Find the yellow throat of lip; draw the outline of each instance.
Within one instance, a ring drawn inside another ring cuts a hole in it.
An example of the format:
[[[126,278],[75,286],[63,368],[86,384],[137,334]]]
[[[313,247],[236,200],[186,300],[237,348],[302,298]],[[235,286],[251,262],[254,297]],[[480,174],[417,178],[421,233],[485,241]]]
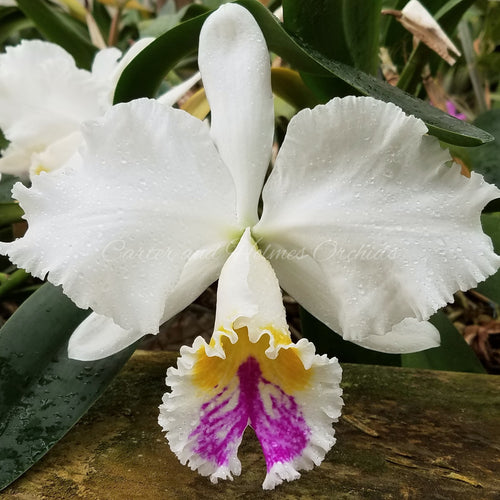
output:
[[[205,392],[217,392],[231,384],[237,377],[238,368],[250,357],[255,358],[258,362],[264,378],[268,381],[278,386],[289,395],[308,388],[312,374],[310,369],[306,370],[298,354],[298,349],[294,346],[279,350],[276,359],[269,359],[265,353],[272,337],[277,345],[289,346],[292,342],[288,333],[277,330],[272,327],[263,328],[264,333],[257,342],[252,343],[249,338],[247,326],[235,330],[238,336],[237,342],[233,345],[228,336],[224,335],[224,330],[220,330],[213,335],[220,335],[220,342],[226,356],[225,360],[217,356],[207,357],[205,347],[201,347],[197,353],[198,358],[193,369],[193,383]],[[214,336],[209,344],[213,347],[215,343]]]
[[[40,164],[33,170],[33,175],[38,175],[43,172],[50,172],[50,170],[44,166]]]

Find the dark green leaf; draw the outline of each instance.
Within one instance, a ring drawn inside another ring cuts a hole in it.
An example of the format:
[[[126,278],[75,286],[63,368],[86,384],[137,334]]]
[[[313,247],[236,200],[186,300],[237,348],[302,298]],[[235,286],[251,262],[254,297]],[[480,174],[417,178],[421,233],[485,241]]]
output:
[[[13,223],[13,222],[17,222],[21,220],[24,212],[18,203],[13,202],[7,203],[0,203],[0,226],[2,226]]]
[[[342,14],[343,0],[316,0],[312,8],[310,1],[298,0],[282,0],[284,24],[288,32],[293,33],[300,41],[304,42],[328,58],[352,65],[354,61],[351,56],[344,31],[344,20]],[[357,0],[352,1],[357,5]]]
[[[8,275],[7,279],[2,279],[0,286],[0,298],[2,299],[20,287],[30,276],[27,272],[22,269],[18,269]]]
[[[350,363],[373,364],[392,366],[401,366],[401,355],[397,354],[388,354],[366,349],[351,342],[346,341],[339,335],[330,329],[320,321],[301,307],[300,314],[303,335],[315,344],[316,350],[319,354],[326,354],[330,357],[336,356],[341,363]]]
[[[14,33],[20,30],[31,27],[33,26],[33,22],[25,17],[22,12],[15,8],[4,8],[0,13],[0,44],[4,43],[8,37],[10,37]]]
[[[422,119],[427,124],[430,133],[451,144],[474,146],[493,140],[489,134],[469,124],[456,119],[416,98],[394,87],[350,66],[328,59],[313,49],[302,44],[287,33],[276,18],[261,4],[256,0],[241,0],[237,2],[245,7],[254,15],[264,34],[269,48],[295,66],[298,70],[328,77],[334,76],[340,78],[358,93],[371,96],[387,102],[393,102],[406,112]],[[197,40],[202,24],[208,15],[203,15],[180,24],[157,39],[139,54],[124,71],[117,86],[114,102],[128,101],[140,97],[154,97],[164,77],[181,58],[195,51],[197,47]]]
[[[208,14],[204,14],[184,22],[168,31],[157,39],[138,54],[122,73],[116,88],[114,96],[114,103],[125,102],[142,97],[154,97],[167,73],[185,56],[195,51],[198,44],[198,39],[201,27]]]
[[[492,214],[484,214],[481,218],[484,232],[489,235],[492,240],[495,252],[500,255],[500,213],[494,213]],[[493,301],[498,305],[500,305],[500,271],[497,271],[494,275],[489,277],[488,279],[477,286],[477,290],[482,294]]]
[[[354,63],[347,44],[342,13],[343,0],[321,0],[314,3],[313,9],[309,2],[301,0],[283,0],[284,28],[303,43],[316,50],[328,59],[336,60],[349,65]],[[333,96],[345,96],[352,92],[348,85],[332,75],[317,75],[303,70],[301,77],[322,102],[326,102]]]
[[[380,23],[382,4],[382,0],[372,0],[368,2],[365,0],[343,0],[342,4],[343,22],[346,40],[349,51],[355,67],[369,74],[376,75],[379,61],[379,43]]]
[[[473,170],[482,174],[488,182],[492,183],[500,188],[500,109],[493,109],[482,114],[475,120],[474,125],[490,133],[495,139],[495,141],[470,150],[468,149],[469,165]]]
[[[15,176],[7,174],[2,174],[0,180],[0,204],[9,203],[13,200],[12,199],[11,190],[15,183],[19,181],[19,178]]]
[[[402,363],[403,367],[452,371],[457,371],[479,373],[485,373],[485,370],[472,350],[462,336],[443,312],[437,312],[429,321],[439,330],[441,338],[441,346],[416,353],[401,355]]]
[[[95,54],[97,50],[90,42],[88,37],[85,34],[85,28],[69,16],[51,6],[44,0],[18,0],[17,4],[27,17],[31,19],[42,35],[48,40],[61,46],[73,56],[78,66],[82,68],[90,69]]]
[[[133,346],[103,360],[92,362],[83,362],[67,359],[67,341],[74,329],[89,314],[74,305],[59,288],[46,284],[21,305],[0,331],[0,491],[12,482],[44,455],[80,418],[100,395],[133,352]]]

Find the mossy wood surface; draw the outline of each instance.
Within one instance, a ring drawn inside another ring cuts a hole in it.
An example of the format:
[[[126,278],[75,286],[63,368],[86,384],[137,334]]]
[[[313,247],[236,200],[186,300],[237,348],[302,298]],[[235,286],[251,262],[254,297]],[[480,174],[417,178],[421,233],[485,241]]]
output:
[[[343,416],[337,426],[337,444],[320,467],[305,473],[299,481],[283,484],[272,492],[262,492],[261,486],[265,473],[265,464],[258,444],[251,431],[247,431],[239,453],[243,468],[242,476],[215,485],[180,464],[170,451],[157,422],[157,409],[164,391],[165,370],[176,360],[172,353],[138,352],[91,410],[48,455],[0,496],[6,499],[142,499],[306,499],[461,499],[500,499],[500,378],[495,376],[426,371],[365,365],[345,365],[343,386],[346,406]]]

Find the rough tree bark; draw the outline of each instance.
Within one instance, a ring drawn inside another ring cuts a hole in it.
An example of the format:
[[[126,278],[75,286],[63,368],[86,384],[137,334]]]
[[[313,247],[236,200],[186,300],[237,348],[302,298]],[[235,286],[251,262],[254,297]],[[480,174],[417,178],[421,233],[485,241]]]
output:
[[[164,391],[165,370],[175,361],[175,354],[144,352],[137,352],[121,374],[94,407],[45,458],[2,494],[5,499],[57,499],[114,500],[118,498],[135,499],[275,499],[447,499],[500,499],[500,378],[495,376],[423,371],[375,366],[345,365],[343,382],[345,405],[343,417],[337,425],[337,444],[320,467],[305,473],[300,480],[280,486],[273,492],[263,492],[260,487],[265,474],[265,466],[258,443],[251,431],[247,431],[239,455],[243,465],[242,477],[215,485],[180,464],[170,451],[157,422],[157,409]]]

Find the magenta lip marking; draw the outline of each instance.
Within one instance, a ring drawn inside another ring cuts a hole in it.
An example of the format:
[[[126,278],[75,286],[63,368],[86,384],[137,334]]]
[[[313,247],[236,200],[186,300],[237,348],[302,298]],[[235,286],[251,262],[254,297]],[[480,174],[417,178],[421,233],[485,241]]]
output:
[[[227,408],[235,392],[229,393],[227,386],[209,401],[202,405],[200,411],[200,422],[190,435],[190,438],[196,438],[197,443],[193,451],[206,460],[220,466],[228,465],[229,458],[235,454],[243,433],[249,423],[254,430],[261,444],[266,461],[268,472],[274,464],[289,462],[300,455],[307,445],[311,432],[294,397],[285,393],[280,387],[270,382],[263,377],[258,361],[254,357],[250,357],[238,368],[239,387],[238,402],[232,410]],[[272,408],[267,414],[261,391],[269,398],[268,407]]]

